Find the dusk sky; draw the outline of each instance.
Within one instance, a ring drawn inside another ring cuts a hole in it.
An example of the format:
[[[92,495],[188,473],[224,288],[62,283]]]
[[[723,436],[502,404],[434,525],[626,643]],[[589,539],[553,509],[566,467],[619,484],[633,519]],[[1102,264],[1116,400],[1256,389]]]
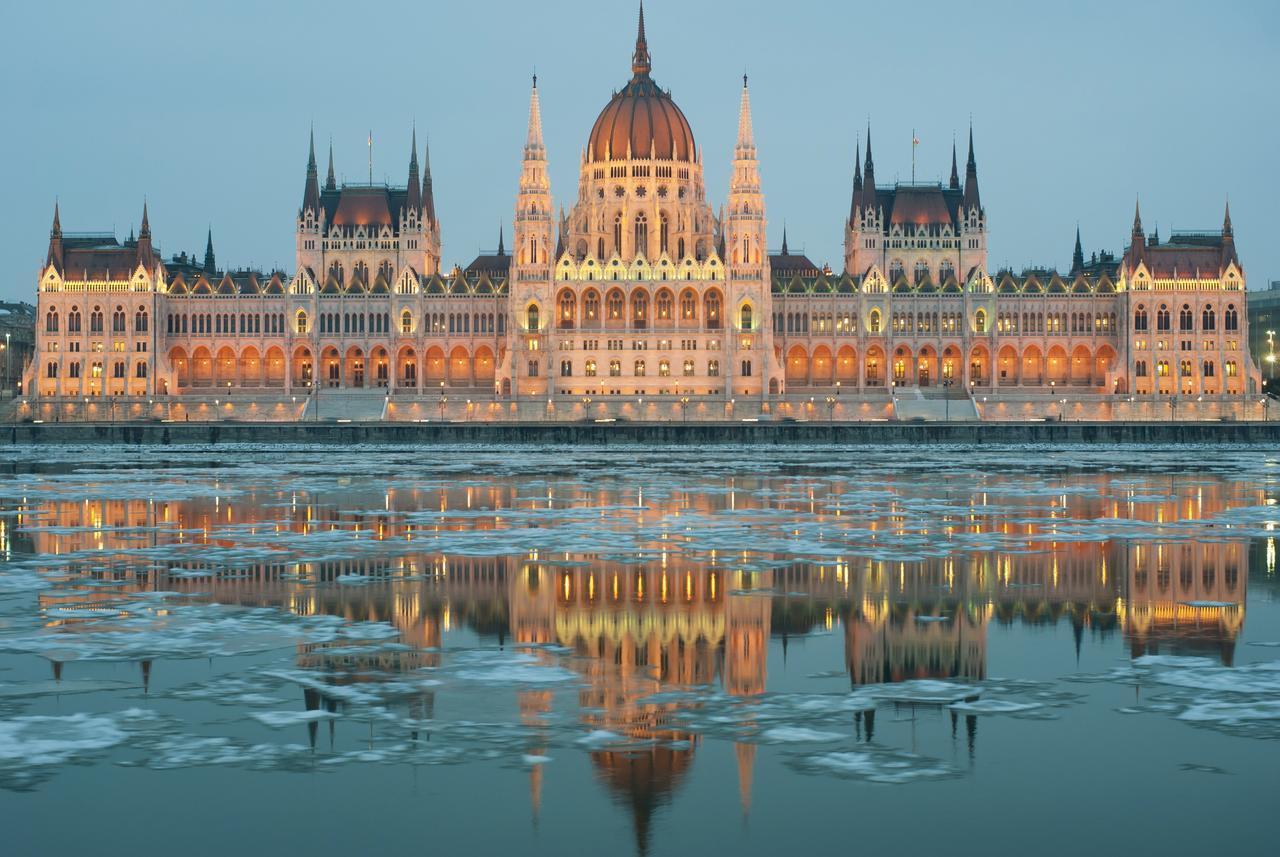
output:
[[[367,181],[368,133],[372,131],[374,179],[405,182],[412,124],[429,144],[447,268],[495,246],[500,223],[510,227],[527,118],[530,75],[537,69],[556,206],[570,207],[576,195],[578,157],[598,112],[629,77],[637,8],[634,2],[450,3],[186,2],[6,3],[0,17],[8,42],[0,57],[7,131],[0,140],[0,158],[7,166],[6,204],[0,208],[0,298],[32,301],[56,197],[65,231],[115,230],[122,240],[137,223],[146,197],[156,240],[165,254],[202,249],[211,225],[220,266],[294,269],[294,221],[303,191],[308,129],[314,123],[322,170],[331,137],[340,180]],[[913,128],[918,137],[917,180],[945,179],[955,138],[962,158],[971,116],[982,192],[990,226],[991,266],[1068,265],[1077,221],[1086,251],[1123,249],[1138,196],[1147,229],[1219,229],[1228,196],[1243,264],[1254,290],[1280,276],[1280,242],[1275,241],[1280,135],[1280,4],[1273,2],[854,3],[744,0],[731,4],[650,0],[645,11],[655,79],[674,93],[704,154],[709,199],[717,210],[726,195],[742,74],[748,72],[772,246],[779,246],[785,221],[792,249],[840,269],[856,142],[871,120],[878,181],[911,180]]]

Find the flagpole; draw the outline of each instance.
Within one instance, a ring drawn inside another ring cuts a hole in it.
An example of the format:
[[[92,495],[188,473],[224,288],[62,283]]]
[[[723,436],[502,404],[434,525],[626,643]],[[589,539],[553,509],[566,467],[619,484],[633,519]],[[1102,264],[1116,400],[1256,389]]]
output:
[[[372,141],[371,128],[368,135],[368,161],[369,181],[369,185],[372,186]]]

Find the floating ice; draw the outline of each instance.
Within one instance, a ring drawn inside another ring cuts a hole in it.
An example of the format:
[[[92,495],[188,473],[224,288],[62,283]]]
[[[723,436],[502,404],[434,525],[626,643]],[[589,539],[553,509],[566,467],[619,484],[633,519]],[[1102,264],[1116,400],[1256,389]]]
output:
[[[958,772],[939,761],[908,753],[874,747],[862,750],[834,752],[818,755],[801,757],[792,761],[792,766],[804,772],[825,774],[883,784],[900,784],[923,780],[935,780],[957,776]]]
[[[844,740],[847,736],[839,733],[827,732],[796,726],[777,726],[765,730],[760,734],[760,738],[763,742],[784,744],[791,743],[818,742],[830,742]]]
[[[250,715],[252,718],[265,725],[274,728],[282,728],[324,720],[336,719],[339,715],[333,712],[321,710],[310,710],[308,711],[279,711],[255,712]]]

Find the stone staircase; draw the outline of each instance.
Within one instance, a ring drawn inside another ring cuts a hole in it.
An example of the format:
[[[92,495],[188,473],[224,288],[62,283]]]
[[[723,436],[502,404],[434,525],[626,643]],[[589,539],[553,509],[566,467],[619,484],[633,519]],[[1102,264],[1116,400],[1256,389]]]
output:
[[[384,419],[387,401],[385,391],[379,390],[362,390],[322,389],[318,394],[310,396],[302,417],[302,421],[321,422],[378,422]]]
[[[900,421],[978,421],[980,416],[974,402],[963,389],[936,387],[898,388],[894,398],[895,417]]]

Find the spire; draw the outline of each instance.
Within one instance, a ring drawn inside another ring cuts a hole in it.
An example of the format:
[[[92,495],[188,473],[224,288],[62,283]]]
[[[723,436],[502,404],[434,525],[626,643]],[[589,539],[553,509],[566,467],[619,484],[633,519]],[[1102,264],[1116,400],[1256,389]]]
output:
[[[500,225],[500,229],[497,253],[498,256],[505,256],[504,237],[504,226]]]
[[[318,214],[320,209],[319,200],[318,174],[314,146],[314,129],[310,131],[309,152],[304,190],[304,197],[302,202],[301,211],[304,212],[309,209]]]
[[[212,241],[211,226],[208,231],[206,248],[203,267],[204,272],[211,277],[215,274],[216,270],[215,255]]]
[[[870,126],[868,122],[867,132],[868,140],[868,148],[865,156],[864,171],[864,190],[871,193],[871,198],[869,201],[874,202],[875,181],[874,178],[874,167],[872,151],[872,142]]]
[[[1129,254],[1132,263],[1136,264],[1144,258],[1146,247],[1146,237],[1142,226],[1139,203],[1135,201],[1135,213],[1130,242],[1130,249]]]
[[[424,154],[421,199],[424,216],[424,222],[438,228],[438,224],[434,202],[433,181],[432,177],[428,139],[424,143]]]
[[[632,67],[633,74],[637,76],[648,76],[651,70],[651,57],[647,45],[645,30],[643,0],[641,0],[639,7],[638,32]]]
[[[524,160],[541,160],[545,158],[545,150],[542,131],[539,96],[537,86],[537,78],[535,73],[531,91],[527,137],[524,152]]]
[[[331,138],[329,145],[327,176],[325,186],[325,190],[329,191],[336,190],[336,182],[335,178],[332,139]]]
[[[787,232],[786,226],[784,221],[783,237],[782,242],[781,255],[785,256],[789,255],[788,247]]]
[[[144,199],[144,206],[137,244],[137,261],[149,270],[154,262],[152,241],[147,202]]]
[[[1239,267],[1239,258],[1234,243],[1234,235],[1228,200],[1225,209],[1222,236],[1223,260],[1223,268],[1233,263]]]
[[[753,771],[756,752],[756,745],[742,742],[735,742],[734,746],[737,763],[740,801],[744,818],[750,814],[752,799]]]
[[[949,184],[949,188],[953,190],[960,190],[960,185],[957,164],[957,154],[954,140],[953,140],[952,163]]]
[[[973,129],[971,124],[969,130],[969,144],[964,189],[963,204],[966,209],[975,208],[981,211],[981,206],[977,175],[974,145],[973,140]]]
[[[855,174],[853,178],[853,187],[849,220],[851,225],[856,226],[858,219],[858,212],[861,207],[861,201],[864,187],[861,166],[860,140],[855,149]]]
[[[1080,273],[1084,267],[1084,260],[1079,225],[1077,225],[1076,236],[1072,262],[1071,273],[1074,274]]]
[[[420,213],[422,208],[421,199],[421,189],[416,140],[416,125],[412,132],[411,154],[406,189],[406,198],[405,203],[408,213]]]
[[[52,265],[61,271],[63,263],[63,240],[58,203],[55,199],[55,209],[50,234],[50,242],[46,261],[46,265]]]
[[[737,142],[735,159],[755,159],[755,148],[751,114],[747,75],[744,74],[741,95]]]

